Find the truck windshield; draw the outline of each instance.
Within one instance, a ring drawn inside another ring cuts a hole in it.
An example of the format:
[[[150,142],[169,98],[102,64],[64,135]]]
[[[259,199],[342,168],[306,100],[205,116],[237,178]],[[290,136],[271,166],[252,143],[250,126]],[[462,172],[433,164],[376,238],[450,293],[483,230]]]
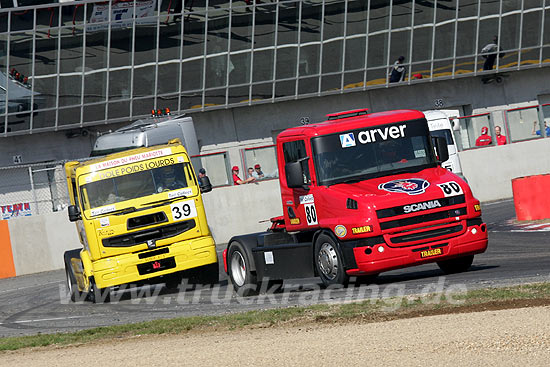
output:
[[[451,131],[448,129],[443,129],[439,130],[434,130],[430,131],[430,135],[434,137],[442,137],[446,139],[448,145],[454,145],[454,143]]]
[[[425,119],[421,119],[391,124],[371,127],[316,137],[312,139],[313,156],[319,185],[332,185],[347,182],[359,181],[371,178],[407,172],[416,172],[436,165],[435,155],[429,136],[428,127]]]
[[[189,186],[185,171],[190,169],[189,163],[185,162],[161,167],[120,176],[113,177],[89,183],[82,186],[82,196],[84,199],[84,207],[90,209],[151,195],[157,193],[185,188]]]

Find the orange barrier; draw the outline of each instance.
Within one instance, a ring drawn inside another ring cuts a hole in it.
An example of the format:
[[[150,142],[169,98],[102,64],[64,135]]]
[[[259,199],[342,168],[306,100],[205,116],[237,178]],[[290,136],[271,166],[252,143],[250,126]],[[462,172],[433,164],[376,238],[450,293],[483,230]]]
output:
[[[550,173],[543,175],[538,175],[516,178],[512,180],[512,186],[516,215],[518,220],[529,220],[550,219],[550,197],[549,193],[550,187]]]
[[[16,276],[10,237],[9,232],[8,224],[6,220],[0,220],[0,278],[7,278]]]

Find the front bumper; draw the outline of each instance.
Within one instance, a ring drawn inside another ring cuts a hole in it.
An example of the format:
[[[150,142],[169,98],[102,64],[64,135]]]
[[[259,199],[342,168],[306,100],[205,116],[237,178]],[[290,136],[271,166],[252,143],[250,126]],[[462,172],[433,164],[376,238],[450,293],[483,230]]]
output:
[[[94,279],[98,287],[103,288],[131,283],[135,283],[152,278],[177,272],[218,262],[214,240],[211,236],[197,238],[174,243],[170,245],[158,247],[151,250],[134,253],[115,256],[108,258],[99,260],[92,263]]]
[[[369,246],[357,247],[353,247],[353,255],[355,263],[352,269],[347,270],[347,274],[357,276],[375,274],[386,271],[433,262],[436,262],[485,252],[488,244],[488,237],[486,223],[480,223],[478,224],[469,226],[464,233],[458,236],[412,246],[402,247],[391,247],[384,243]]]

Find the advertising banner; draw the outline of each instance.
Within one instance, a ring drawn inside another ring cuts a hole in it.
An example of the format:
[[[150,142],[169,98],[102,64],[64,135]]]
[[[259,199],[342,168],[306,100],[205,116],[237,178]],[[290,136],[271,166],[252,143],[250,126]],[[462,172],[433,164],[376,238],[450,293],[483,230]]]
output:
[[[135,12],[135,24],[156,24],[156,19],[147,17],[154,17],[157,0],[148,0],[146,1],[136,1],[134,6],[134,1],[123,1],[113,2],[111,6],[111,28],[114,29],[132,27],[134,23],[134,10]],[[95,31],[107,29],[109,28],[109,3],[103,3],[101,4],[94,4],[93,12],[87,26],[87,31]]]
[[[8,205],[4,205],[0,206],[2,219],[4,220],[13,218],[27,216],[31,216],[32,214],[30,203],[26,202],[27,203],[20,203]]]

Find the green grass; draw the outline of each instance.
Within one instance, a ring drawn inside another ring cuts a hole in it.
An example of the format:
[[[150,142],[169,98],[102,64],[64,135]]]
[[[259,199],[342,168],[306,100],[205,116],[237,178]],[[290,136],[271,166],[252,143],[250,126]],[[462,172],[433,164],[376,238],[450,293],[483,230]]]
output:
[[[80,344],[94,341],[145,335],[178,334],[205,331],[227,331],[248,328],[269,327],[312,323],[365,322],[372,322],[429,315],[459,312],[470,312],[488,309],[501,309],[522,307],[536,305],[550,305],[550,283],[539,283],[512,287],[483,289],[451,294],[448,300],[444,295],[408,296],[401,299],[397,298],[370,300],[339,304],[323,304],[304,307],[292,307],[255,311],[219,316],[199,316],[149,321],[124,325],[94,328],[70,333],[42,334],[31,336],[0,338],[0,351],[15,350],[23,348],[59,345]]]

